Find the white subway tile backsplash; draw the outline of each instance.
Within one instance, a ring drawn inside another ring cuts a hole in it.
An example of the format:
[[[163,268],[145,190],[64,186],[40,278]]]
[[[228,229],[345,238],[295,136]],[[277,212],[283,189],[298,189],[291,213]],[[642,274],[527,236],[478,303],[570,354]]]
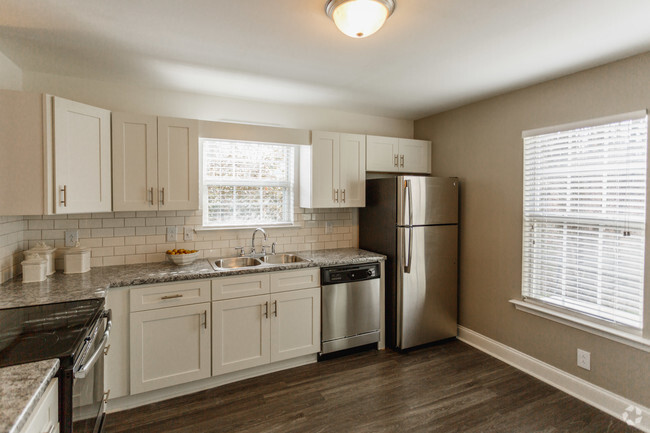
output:
[[[183,227],[201,228],[202,218],[200,211],[142,211],[68,215],[11,217],[0,217],[0,282],[20,274],[20,264],[23,250],[35,246],[40,239],[57,247],[64,246],[64,230],[79,229],[80,244],[91,248],[91,266],[104,266],[164,261],[166,250],[174,248],[198,249],[203,257],[227,256],[235,254],[234,246],[250,246],[252,229],[228,229],[194,232],[192,242],[183,242]],[[266,245],[276,242],[278,252],[332,248],[352,247],[358,245],[357,211],[353,209],[295,209],[295,219],[297,227],[285,228],[268,228]],[[167,242],[166,231],[168,226],[176,226],[178,230],[177,242]],[[332,224],[332,233],[325,234],[325,222]],[[258,248],[262,241],[259,236],[255,241]]]

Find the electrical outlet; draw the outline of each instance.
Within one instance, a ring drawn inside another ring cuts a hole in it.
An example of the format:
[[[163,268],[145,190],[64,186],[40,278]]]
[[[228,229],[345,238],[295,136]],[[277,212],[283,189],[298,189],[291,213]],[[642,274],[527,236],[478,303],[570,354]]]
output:
[[[167,227],[167,234],[166,239],[167,237],[167,242],[176,242],[177,238],[177,228],[174,226],[170,226],[172,227]]]
[[[65,246],[68,247],[74,247],[78,241],[79,237],[79,231],[77,230],[66,230],[65,233]]]
[[[184,227],[184,241],[192,241],[193,239],[193,228],[189,227]]]
[[[331,234],[333,230],[333,227],[331,222],[330,221],[326,221],[325,226],[325,233],[327,234]]]
[[[581,349],[577,349],[577,363],[578,367],[588,370],[590,370],[590,352]]]

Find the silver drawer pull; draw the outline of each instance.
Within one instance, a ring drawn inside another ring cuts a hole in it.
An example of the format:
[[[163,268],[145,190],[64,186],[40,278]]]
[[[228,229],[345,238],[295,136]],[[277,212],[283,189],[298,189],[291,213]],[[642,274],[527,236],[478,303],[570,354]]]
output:
[[[179,298],[183,297],[183,294],[173,294],[175,295],[170,295],[162,296],[161,299],[164,300]]]
[[[62,193],[62,200],[60,197],[59,205],[62,205],[63,207],[67,207],[67,185],[64,185],[63,188],[60,188],[60,196]]]

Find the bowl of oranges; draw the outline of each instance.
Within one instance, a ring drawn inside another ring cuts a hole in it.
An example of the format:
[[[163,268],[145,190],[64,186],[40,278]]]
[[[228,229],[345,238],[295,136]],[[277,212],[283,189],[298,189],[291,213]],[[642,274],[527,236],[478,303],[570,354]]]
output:
[[[176,249],[166,250],[166,255],[169,261],[170,261],[176,265],[188,265],[194,262],[198,258],[199,254],[198,250]]]

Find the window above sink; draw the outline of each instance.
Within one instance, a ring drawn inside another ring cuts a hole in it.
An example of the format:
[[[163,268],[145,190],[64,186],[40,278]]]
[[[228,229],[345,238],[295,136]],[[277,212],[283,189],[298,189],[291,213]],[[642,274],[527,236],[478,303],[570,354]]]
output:
[[[202,186],[201,197],[204,228],[236,228],[266,226],[279,226],[294,225],[295,165],[296,146],[209,139],[201,139],[202,153]]]

